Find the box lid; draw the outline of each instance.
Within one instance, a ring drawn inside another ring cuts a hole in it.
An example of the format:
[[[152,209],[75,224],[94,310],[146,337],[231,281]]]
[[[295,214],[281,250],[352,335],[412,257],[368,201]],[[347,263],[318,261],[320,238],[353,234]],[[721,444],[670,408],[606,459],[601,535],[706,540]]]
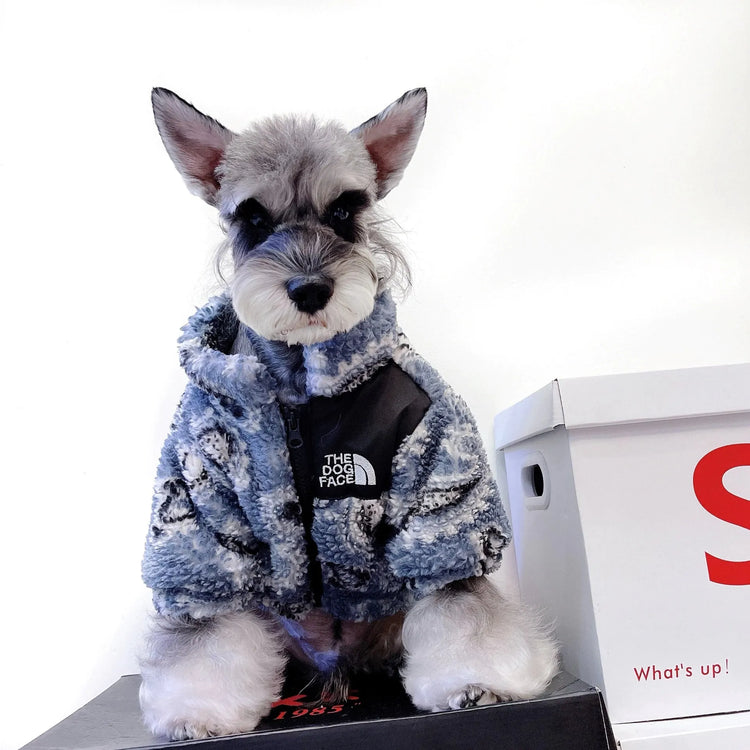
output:
[[[343,705],[328,705],[300,692],[299,674],[292,673],[288,678],[282,698],[256,731],[240,735],[172,742],[152,737],[142,722],[138,699],[140,676],[125,676],[78,711],[23,748],[27,750],[178,750],[302,750],[348,748],[363,750],[414,750],[418,748],[475,748],[491,744],[493,748],[511,750],[522,747],[586,748],[590,750],[614,750],[615,743],[600,691],[561,671],[540,698],[433,713],[418,711],[407,698],[398,677],[363,677]],[[310,684],[309,675],[301,690],[306,692]]]
[[[558,379],[497,415],[495,419],[495,446],[499,449],[562,426],[569,429],[704,416],[733,414],[750,411],[750,363],[723,366],[563,379]]]

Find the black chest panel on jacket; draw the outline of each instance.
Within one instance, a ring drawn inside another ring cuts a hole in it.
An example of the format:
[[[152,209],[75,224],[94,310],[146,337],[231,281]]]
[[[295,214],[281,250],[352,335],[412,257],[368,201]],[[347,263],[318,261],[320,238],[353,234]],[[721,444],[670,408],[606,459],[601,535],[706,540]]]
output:
[[[374,376],[351,391],[332,397],[314,397],[308,402],[306,420],[309,433],[310,489],[312,495],[322,498],[356,497],[363,498],[375,498],[390,489],[392,462],[401,442],[417,427],[431,403],[426,393],[394,363],[390,362],[377,371]]]

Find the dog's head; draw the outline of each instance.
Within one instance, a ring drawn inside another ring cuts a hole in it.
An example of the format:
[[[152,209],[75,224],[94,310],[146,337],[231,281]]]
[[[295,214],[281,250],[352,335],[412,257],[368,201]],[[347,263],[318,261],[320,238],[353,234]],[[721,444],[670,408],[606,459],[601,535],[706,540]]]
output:
[[[371,313],[376,294],[385,287],[404,261],[379,229],[376,205],[399,181],[414,152],[424,121],[427,97],[425,89],[414,89],[351,132],[334,123],[319,123],[314,118],[277,117],[258,122],[237,135],[169,91],[158,87],[151,93],[156,122],[167,151],[191,191],[218,209],[231,246],[234,270],[230,283],[233,305],[241,321],[267,339],[304,344],[318,343],[349,329]]]

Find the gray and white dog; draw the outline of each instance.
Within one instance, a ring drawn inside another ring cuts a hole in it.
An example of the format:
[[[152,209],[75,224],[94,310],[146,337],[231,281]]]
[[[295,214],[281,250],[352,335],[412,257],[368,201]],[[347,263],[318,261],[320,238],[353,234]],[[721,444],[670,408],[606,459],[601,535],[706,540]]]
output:
[[[397,668],[416,707],[436,711],[539,695],[557,670],[557,648],[546,629],[524,607],[501,596],[485,576],[496,568],[509,538],[508,525],[474,423],[464,403],[411,347],[396,323],[391,288],[409,285],[409,268],[386,232],[377,204],[399,181],[413,154],[425,120],[427,91],[415,88],[353,131],[309,118],[280,117],[263,120],[237,135],[166,89],[152,91],[156,124],[168,153],[191,191],[218,209],[227,238],[219,253],[232,256],[226,291],[192,316],[180,341],[181,360],[190,380],[162,453],[143,568],[145,582],[153,589],[156,612],[142,655],[141,706],[151,731],[177,740],[251,731],[279,696],[289,655],[320,670],[330,691],[345,690],[348,673]]]

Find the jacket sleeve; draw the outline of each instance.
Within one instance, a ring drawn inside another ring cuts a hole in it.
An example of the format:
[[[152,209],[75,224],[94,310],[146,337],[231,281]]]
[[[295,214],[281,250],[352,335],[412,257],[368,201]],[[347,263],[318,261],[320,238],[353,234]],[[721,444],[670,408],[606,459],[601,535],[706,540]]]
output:
[[[389,562],[395,574],[408,581],[416,596],[422,597],[454,581],[489,573],[500,565],[503,549],[510,540],[510,527],[473,418],[466,404],[432,370],[433,380],[422,378],[433,403],[419,426],[402,444],[394,461],[393,482],[387,510],[389,522],[396,531],[388,545]]]
[[[258,543],[240,510],[235,493],[227,477],[225,453],[229,451],[227,437],[208,423],[201,424],[201,415],[210,411],[204,408],[205,395],[188,385],[161,453],[155,482],[150,524],[142,566],[143,581],[153,590],[154,605],[160,613],[176,615],[207,616],[239,606],[238,593],[246,588],[257,573]]]

